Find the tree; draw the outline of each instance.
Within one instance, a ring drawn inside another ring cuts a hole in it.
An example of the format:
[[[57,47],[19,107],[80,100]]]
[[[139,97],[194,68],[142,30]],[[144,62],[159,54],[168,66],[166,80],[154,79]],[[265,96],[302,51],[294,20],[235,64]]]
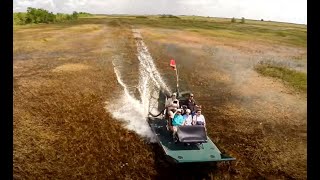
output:
[[[27,19],[26,13],[19,12],[17,13],[13,13],[13,23],[16,25],[22,25],[26,24],[26,17]]]
[[[78,14],[75,10],[72,15],[72,19],[76,20],[77,18],[78,20]]]
[[[237,20],[233,17],[231,20],[232,23],[235,23],[236,21]]]
[[[43,9],[38,9],[30,7],[27,8],[26,23],[47,23],[54,22],[55,16],[52,12],[50,14],[47,10]]]
[[[77,20],[80,15],[80,14],[88,16],[91,16],[91,14],[83,12],[79,13],[75,11],[71,14],[67,14],[57,13],[56,15],[49,11],[41,8],[36,8],[28,7],[26,13],[13,13],[14,23],[18,25],[34,23],[36,24],[41,23],[49,23],[62,22],[72,20]]]
[[[245,23],[245,18],[243,17],[242,16],[241,23]]]

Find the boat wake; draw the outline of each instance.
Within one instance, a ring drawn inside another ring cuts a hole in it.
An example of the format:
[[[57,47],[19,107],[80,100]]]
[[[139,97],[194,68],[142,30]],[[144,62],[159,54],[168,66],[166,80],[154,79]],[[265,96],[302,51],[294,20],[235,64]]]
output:
[[[154,114],[159,114],[159,93],[164,91],[171,93],[168,87],[163,80],[154,63],[153,59],[150,54],[143,40],[139,31],[133,28],[133,34],[135,38],[136,42],[137,50],[137,59],[139,60],[139,64],[137,69],[139,74],[138,82],[134,87],[130,86],[128,82],[133,81],[126,76],[125,69],[126,64],[124,64],[121,57],[119,56],[114,57],[113,64],[118,83],[122,86],[123,92],[116,102],[113,102],[111,107],[107,101],[105,109],[106,108],[112,115],[115,119],[125,122],[125,126],[127,129],[135,131],[138,134],[152,142],[155,142],[155,137],[146,121],[149,113]]]

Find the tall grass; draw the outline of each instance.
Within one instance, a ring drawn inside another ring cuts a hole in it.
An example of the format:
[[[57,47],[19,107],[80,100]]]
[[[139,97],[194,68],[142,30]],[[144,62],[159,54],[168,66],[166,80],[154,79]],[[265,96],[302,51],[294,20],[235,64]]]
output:
[[[255,69],[256,71],[265,76],[273,77],[281,80],[290,86],[299,91],[306,92],[307,90],[307,74],[305,73],[294,70],[291,70],[287,68],[273,65],[269,64],[260,64],[255,67]]]

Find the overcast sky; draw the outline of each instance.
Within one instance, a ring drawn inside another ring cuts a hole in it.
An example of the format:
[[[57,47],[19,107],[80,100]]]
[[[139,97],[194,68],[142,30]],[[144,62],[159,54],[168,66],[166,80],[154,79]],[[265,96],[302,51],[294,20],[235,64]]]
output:
[[[239,18],[244,17],[247,19],[259,19],[285,22],[289,22],[303,24],[307,24],[307,0],[13,0],[13,12],[25,12],[27,7],[43,8],[55,13],[59,12],[64,13],[70,13],[74,11],[80,11],[98,14],[162,14],[185,15],[193,15],[219,17],[225,17],[229,18],[234,17]]]

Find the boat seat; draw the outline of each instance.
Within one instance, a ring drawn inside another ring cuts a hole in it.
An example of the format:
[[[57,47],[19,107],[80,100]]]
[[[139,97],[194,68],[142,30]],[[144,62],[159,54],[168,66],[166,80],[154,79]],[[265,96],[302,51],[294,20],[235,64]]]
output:
[[[179,140],[179,142],[186,143],[203,143],[207,142],[207,135],[204,126],[200,125],[195,125],[191,126],[179,126],[177,130],[177,136]]]

